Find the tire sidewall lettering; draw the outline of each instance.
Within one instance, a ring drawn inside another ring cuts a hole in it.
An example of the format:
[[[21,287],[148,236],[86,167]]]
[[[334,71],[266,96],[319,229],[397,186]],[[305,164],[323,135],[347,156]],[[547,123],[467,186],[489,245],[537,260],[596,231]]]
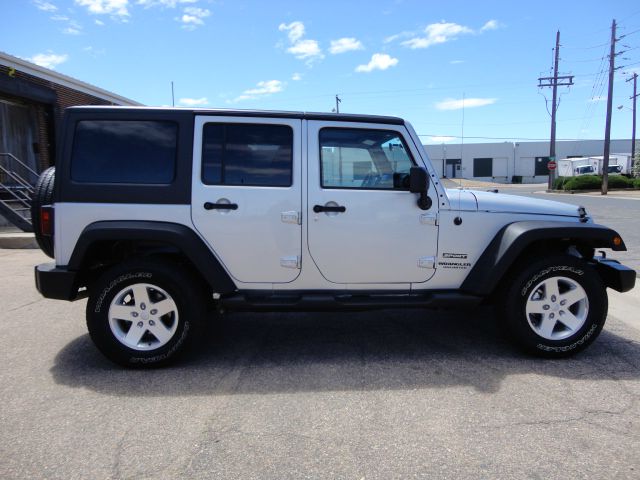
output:
[[[130,273],[124,274],[119,277],[111,282],[109,284],[101,293],[96,302],[94,309],[94,313],[101,313],[103,303],[105,299],[114,288],[123,282],[130,280],[136,280],[143,279],[148,280],[153,277],[153,273],[143,272],[139,272],[135,273]]]
[[[566,272],[570,272],[580,276],[584,274],[583,270],[574,267],[568,266],[553,266],[544,269],[530,279],[521,290],[521,296],[526,297],[532,285],[533,285],[543,277],[551,273]]]

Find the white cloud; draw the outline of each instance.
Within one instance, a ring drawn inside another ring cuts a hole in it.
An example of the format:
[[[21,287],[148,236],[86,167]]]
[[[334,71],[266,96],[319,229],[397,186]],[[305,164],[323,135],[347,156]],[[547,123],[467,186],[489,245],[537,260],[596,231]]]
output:
[[[294,73],[291,78],[294,81],[300,81],[302,79],[302,75],[298,73]]]
[[[79,28],[75,28],[75,27],[70,26],[62,30],[62,33],[69,35],[78,35],[82,34],[82,32]]]
[[[447,136],[431,136],[430,139],[432,142],[439,143],[444,143],[452,141],[456,138],[455,137]]]
[[[415,36],[417,34],[414,32],[404,31],[387,37],[382,41],[385,43],[390,43],[396,40],[403,38],[407,38]]]
[[[209,103],[207,98],[206,97],[203,97],[199,98],[181,98],[179,99],[179,103],[180,105],[193,107],[194,106],[201,106],[206,105]]]
[[[138,0],[136,3],[146,8],[154,7],[159,6],[167,8],[174,8],[180,4],[188,4],[195,3],[199,0]]]
[[[453,65],[457,64],[461,64],[465,62],[462,60],[451,60],[449,63]]]
[[[279,31],[286,31],[290,42],[295,43],[303,37],[305,33],[305,28],[303,23],[299,21],[295,21],[288,24],[283,23],[278,26]]]
[[[473,30],[465,26],[454,23],[444,22],[431,24],[426,27],[424,31],[426,35],[412,38],[401,43],[404,46],[415,49],[427,48],[432,45],[445,43],[456,38],[461,35],[473,33]]]
[[[287,49],[287,52],[293,54],[296,58],[301,59],[312,59],[317,58],[322,56],[322,53],[318,43],[316,40],[305,39],[298,41],[293,45]]]
[[[42,0],[33,0],[33,4],[40,10],[48,12],[53,12],[58,10],[57,6],[49,2]]]
[[[246,90],[240,95],[232,100],[228,101],[228,103],[235,103],[241,101],[253,99],[269,95],[283,91],[285,84],[279,80],[270,80],[268,81],[259,81],[256,87]]]
[[[386,54],[377,53],[372,55],[371,59],[368,64],[364,65],[360,65],[356,67],[355,72],[370,72],[374,70],[385,70],[389,68],[398,64],[399,60],[390,56]]]
[[[605,96],[596,96],[592,98],[588,100],[587,99],[587,103],[596,103],[606,101],[607,97]]]
[[[498,21],[493,19],[488,21],[480,28],[480,32],[484,32],[486,31],[499,29],[500,25]]]
[[[62,33],[69,35],[79,35],[83,33],[82,30],[82,26],[77,22],[73,20],[69,20],[66,28],[62,30]]]
[[[355,38],[351,37],[346,37],[336,40],[332,40],[330,46],[329,50],[331,54],[338,54],[356,50],[361,50],[365,48],[360,41]]]
[[[56,66],[63,63],[68,60],[68,54],[56,54],[52,52],[48,52],[46,53],[41,53],[37,54],[30,58],[27,58],[27,60],[40,66],[51,69],[55,69]]]
[[[189,30],[193,30],[200,26],[204,25],[204,20],[202,19],[209,17],[211,13],[208,9],[205,9],[197,7],[186,7],[182,16],[178,20],[183,23],[182,28]]]
[[[467,98],[465,99],[446,99],[440,102],[436,103],[435,107],[439,110],[456,110],[464,108],[472,108],[484,106],[493,104],[498,100],[495,98]]]
[[[305,28],[303,23],[299,21],[295,21],[288,24],[281,23],[278,28],[281,31],[286,32],[291,46],[287,48],[287,52],[295,56],[297,59],[306,60],[307,65],[311,65],[315,61],[324,58],[324,56],[320,47],[318,41],[310,39],[304,39],[305,32]]]
[[[82,49],[82,50],[91,56],[95,58],[96,58],[105,54],[107,50],[103,49],[97,49],[91,46],[87,46]]]
[[[69,21],[70,19],[68,16],[56,14],[58,15],[52,15],[51,19],[55,21]]]
[[[106,24],[103,21],[96,19],[95,22],[96,25],[100,26],[104,26]]]
[[[482,27],[476,30],[470,27],[451,22],[447,22],[443,21],[427,25],[421,34],[406,31],[388,37],[384,39],[384,43],[388,43],[402,39],[408,39],[401,42],[402,45],[412,49],[418,49],[427,48],[431,46],[448,42],[454,40],[463,35],[475,35],[500,28],[501,24],[497,20],[491,19],[486,22]]]
[[[129,16],[128,7],[128,0],[75,0],[75,4],[86,7],[91,14],[109,15],[123,19],[124,18]]]

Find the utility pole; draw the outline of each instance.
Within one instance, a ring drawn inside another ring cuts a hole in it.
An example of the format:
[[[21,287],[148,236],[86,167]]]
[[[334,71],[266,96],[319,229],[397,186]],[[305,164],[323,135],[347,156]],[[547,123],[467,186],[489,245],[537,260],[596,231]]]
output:
[[[608,173],[610,150],[610,142],[611,126],[612,112],[613,90],[615,64],[616,24],[615,18],[612,22],[610,51],[609,60],[609,78],[605,132],[603,165],[601,194],[606,195],[608,191]]]
[[[539,83],[538,87],[552,87],[552,95],[551,122],[550,146],[549,161],[556,161],[556,114],[558,106],[557,103],[557,86],[569,86],[573,85],[573,76],[558,76],[559,62],[560,34],[558,29],[556,37],[554,64],[553,69],[554,73],[553,77],[544,77],[538,78]],[[554,174],[555,170],[549,172],[548,188],[550,191],[553,187]]]
[[[340,99],[338,94],[335,95],[335,100],[336,104],[335,111],[336,113],[340,113],[339,110],[339,102],[340,104],[342,100]]]
[[[637,83],[638,73],[634,73],[633,76],[626,80],[628,82],[633,80],[633,94],[630,98],[632,101],[632,135],[631,156],[632,160],[631,161],[633,166],[635,158],[635,152],[636,130],[636,100],[639,95],[637,92]]]

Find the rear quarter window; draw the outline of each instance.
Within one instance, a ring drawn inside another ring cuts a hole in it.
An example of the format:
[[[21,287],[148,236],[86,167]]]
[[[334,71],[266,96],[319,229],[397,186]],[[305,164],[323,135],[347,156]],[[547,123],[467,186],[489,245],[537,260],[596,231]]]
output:
[[[82,120],[76,123],[71,160],[71,178],[74,182],[85,183],[130,184],[170,184],[175,179],[177,151],[178,123],[169,121],[127,120]]]

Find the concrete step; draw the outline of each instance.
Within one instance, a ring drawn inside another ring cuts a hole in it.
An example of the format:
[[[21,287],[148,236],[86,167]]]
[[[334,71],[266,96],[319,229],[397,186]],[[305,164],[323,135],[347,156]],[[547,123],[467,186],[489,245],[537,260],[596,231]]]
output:
[[[34,234],[21,232],[7,231],[0,230],[0,249],[35,249],[39,248],[36,241]]]

